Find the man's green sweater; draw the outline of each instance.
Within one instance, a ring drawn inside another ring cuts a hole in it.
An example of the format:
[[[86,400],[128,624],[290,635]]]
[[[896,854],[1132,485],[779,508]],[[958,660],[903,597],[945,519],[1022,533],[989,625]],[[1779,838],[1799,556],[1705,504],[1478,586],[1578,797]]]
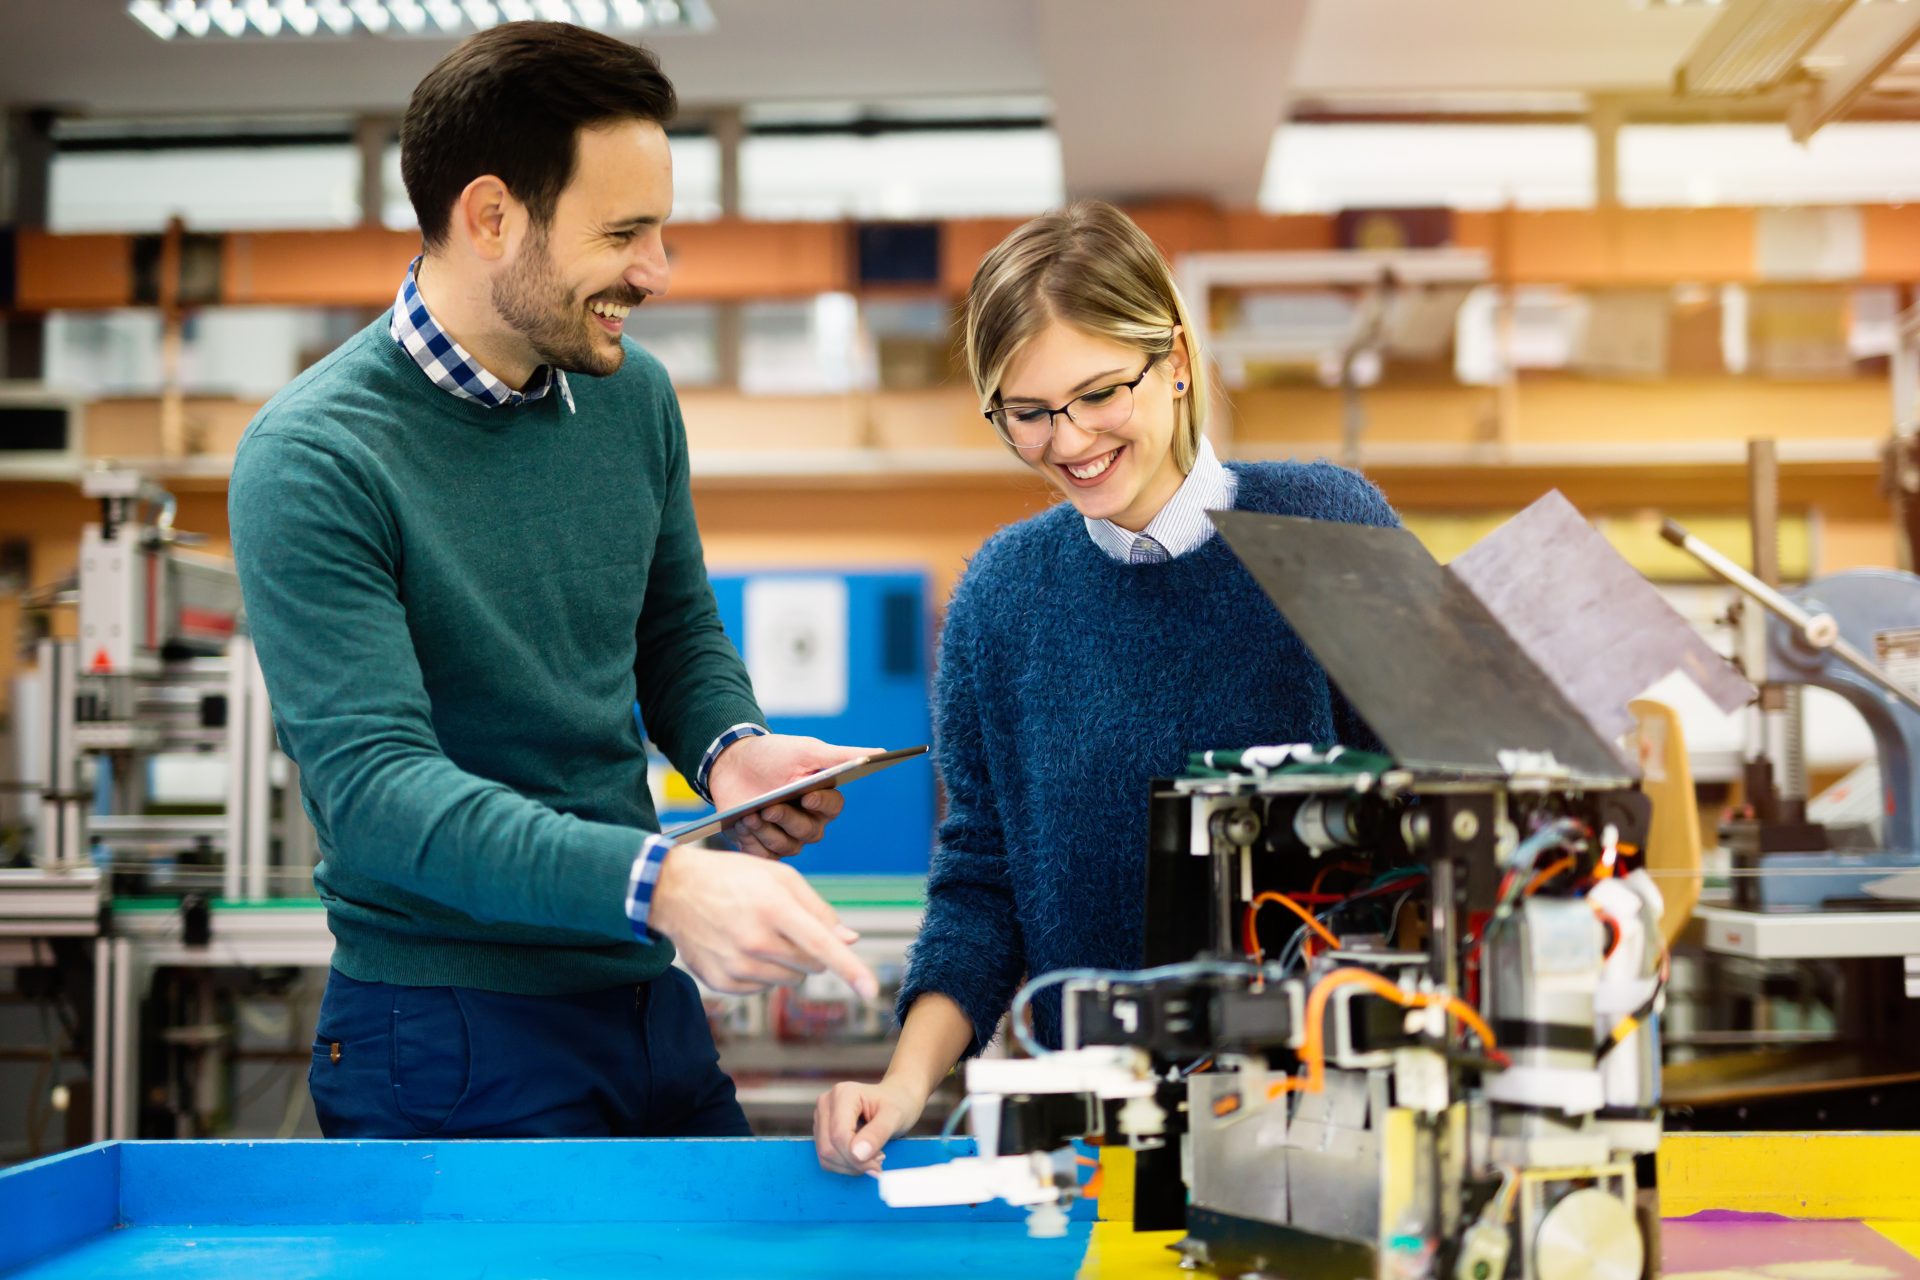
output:
[[[637,697],[649,734],[688,777],[717,736],[739,722],[764,722],[742,664],[719,624],[690,500],[686,438],[676,398],[660,364],[631,344],[613,377],[569,377],[576,413],[556,394],[513,408],[487,408],[442,391],[392,339],[384,315],[266,404],[238,447],[229,497],[234,556],[281,743],[300,769],[301,792],[324,858],[314,877],[337,942],[333,965],[352,979],[546,994],[646,981],[670,963],[669,943],[637,944],[623,907],[642,832],[658,829],[632,706]]]

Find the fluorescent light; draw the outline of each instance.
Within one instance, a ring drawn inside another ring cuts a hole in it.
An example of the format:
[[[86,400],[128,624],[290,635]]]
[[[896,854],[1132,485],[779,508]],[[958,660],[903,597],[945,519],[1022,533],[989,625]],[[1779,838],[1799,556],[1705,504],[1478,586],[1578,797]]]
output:
[[[334,34],[346,37],[352,33],[354,26],[354,15],[341,0],[316,0],[316,10],[320,17]]]
[[[309,7],[306,0],[283,0],[282,11],[286,25],[297,34],[301,36],[312,36],[317,32],[320,22],[319,15]]]
[[[168,13],[185,33],[194,37],[205,37],[213,26],[209,12],[194,0],[172,0],[168,8]]]
[[[232,0],[209,0],[209,15],[211,22],[228,36],[237,38],[246,31],[246,16]]]
[[[245,15],[262,35],[270,37],[278,34],[283,24],[282,14],[267,0],[247,0],[244,9]]]
[[[636,30],[657,24],[704,30],[712,26],[712,9],[702,0],[124,0],[127,13],[157,38],[170,40],[180,36],[203,37],[218,33],[230,38],[352,37],[358,27],[377,37],[397,29],[411,35],[435,30],[454,33],[469,29],[485,30],[502,22],[540,18],[604,30]]]
[[[132,0],[128,10],[131,15],[156,36],[164,40],[172,39],[180,25],[152,0]]]
[[[1768,90],[1794,73],[1802,59],[1846,12],[1853,0],[1744,0],[1731,6],[1712,25],[1676,73],[1677,88],[1684,95],[1740,95]]]

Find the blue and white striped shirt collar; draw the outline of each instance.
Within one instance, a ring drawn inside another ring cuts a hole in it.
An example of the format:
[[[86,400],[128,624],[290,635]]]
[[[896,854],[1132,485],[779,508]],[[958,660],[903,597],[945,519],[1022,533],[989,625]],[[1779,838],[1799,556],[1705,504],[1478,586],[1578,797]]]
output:
[[[422,257],[418,256],[410,264],[392,309],[390,336],[412,358],[435,385],[463,399],[491,408],[515,406],[538,401],[556,388],[569,413],[574,412],[574,401],[564,372],[544,365],[537,369],[524,390],[515,391],[487,370],[436,323],[418,290],[416,276]]]
[[[1206,513],[1210,510],[1232,509],[1237,486],[1236,476],[1219,462],[1208,438],[1201,436],[1194,466],[1172,498],[1138,535],[1107,520],[1082,518],[1089,537],[1106,555],[1123,563],[1140,563],[1143,559],[1135,550],[1144,537],[1164,550],[1167,558],[1176,558],[1202,547],[1216,532]]]

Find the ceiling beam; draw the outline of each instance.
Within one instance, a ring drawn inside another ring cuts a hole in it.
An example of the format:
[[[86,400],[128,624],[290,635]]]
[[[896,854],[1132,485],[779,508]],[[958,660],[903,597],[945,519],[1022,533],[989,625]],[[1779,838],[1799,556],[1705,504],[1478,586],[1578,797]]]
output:
[[[1127,200],[1198,196],[1229,206],[1250,206],[1257,196],[1275,130],[1286,114],[1296,54],[1309,0],[1075,0],[1039,0],[1037,30],[1042,66],[1054,108],[1068,196]]]
[[[1880,79],[1895,67],[1920,40],[1920,11],[1908,5],[1858,6],[1837,34],[1844,51],[1838,69],[1808,85],[1792,105],[1787,118],[1795,140],[1804,143],[1823,126],[1841,118],[1858,118],[1858,108]]]

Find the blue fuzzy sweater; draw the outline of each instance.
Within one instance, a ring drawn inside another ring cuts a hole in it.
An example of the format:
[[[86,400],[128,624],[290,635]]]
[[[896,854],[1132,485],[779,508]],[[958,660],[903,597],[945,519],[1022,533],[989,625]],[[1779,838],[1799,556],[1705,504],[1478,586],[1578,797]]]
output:
[[[973,1053],[988,1041],[1023,977],[1074,966],[1133,968],[1141,963],[1149,779],[1180,773],[1190,751],[1282,742],[1373,743],[1373,735],[1329,682],[1318,663],[1217,535],[1193,552],[1156,566],[1119,563],[1094,546],[1073,506],[1065,503],[997,532],[972,560],[947,613],[936,683],[936,751],[948,803],[928,883],[927,909],[897,1006],[902,1017],[922,992],[938,991],[956,1000],[974,1025]],[[1399,520],[1376,487],[1332,464],[1235,464],[1238,509],[1351,523],[1395,525]],[[1059,998],[1054,989],[1033,1002],[1038,1038],[1059,1045]]]

